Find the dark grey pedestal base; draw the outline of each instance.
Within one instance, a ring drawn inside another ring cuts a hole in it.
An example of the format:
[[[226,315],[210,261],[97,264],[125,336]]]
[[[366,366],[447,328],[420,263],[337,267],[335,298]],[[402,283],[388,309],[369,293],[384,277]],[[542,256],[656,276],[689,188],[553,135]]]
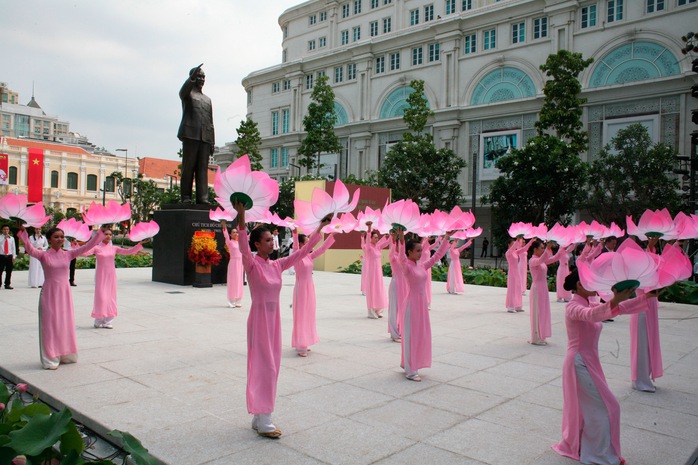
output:
[[[212,267],[211,280],[212,284],[221,284],[227,282],[227,261],[225,249],[225,240],[223,236],[221,224],[209,219],[209,210],[181,209],[158,210],[154,214],[154,219],[160,228],[160,233],[153,239],[153,257],[152,280],[156,282],[161,282],[180,285],[192,285],[195,281],[195,264],[186,257],[194,232],[198,230],[204,230],[215,231],[219,251],[223,256],[219,264]]]

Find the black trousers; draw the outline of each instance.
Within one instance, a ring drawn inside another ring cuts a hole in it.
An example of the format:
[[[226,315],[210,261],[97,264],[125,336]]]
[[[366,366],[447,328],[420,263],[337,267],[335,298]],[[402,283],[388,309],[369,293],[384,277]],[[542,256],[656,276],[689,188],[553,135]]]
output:
[[[191,139],[185,139],[182,141],[183,147],[183,151],[181,177],[180,187],[182,200],[192,200],[192,184],[195,180],[196,186],[196,194],[195,203],[201,204],[208,203],[208,174],[209,158],[212,153],[211,144]]]
[[[0,255],[0,279],[2,278],[2,274],[4,271],[5,275],[4,286],[11,286],[11,277],[13,269],[13,255]]]
[[[76,259],[76,258],[70,261],[70,268],[69,281],[72,285],[74,283],[75,279]]]

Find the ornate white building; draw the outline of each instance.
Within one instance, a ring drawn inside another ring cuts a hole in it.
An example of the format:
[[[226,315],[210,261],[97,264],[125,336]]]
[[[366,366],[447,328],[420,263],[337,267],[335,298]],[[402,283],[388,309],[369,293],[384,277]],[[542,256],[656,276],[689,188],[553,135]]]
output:
[[[552,54],[563,48],[595,59],[593,64],[580,76],[586,103],[583,119],[590,136],[590,147],[585,159],[591,160],[621,127],[637,121],[647,125],[654,140],[666,142],[687,156],[690,151],[690,110],[698,106],[689,93],[698,76],[691,71],[691,58],[681,55],[681,35],[693,30],[698,12],[698,0],[349,0],[312,0],[286,10],[279,19],[283,37],[282,63],[250,74],[242,81],[248,95],[248,117],[257,122],[262,136],[263,163],[270,174],[280,180],[300,172],[294,157],[303,135],[302,122],[317,75],[326,74],[336,96],[335,105],[339,119],[335,129],[345,148],[341,154],[323,156],[329,174],[341,177],[379,168],[390,144],[400,140],[405,127],[401,116],[411,79],[424,79],[426,96],[436,116],[429,123],[437,146],[456,150],[470,165],[461,174],[463,190],[470,195],[475,161],[477,198],[486,193],[498,173],[493,165],[496,158],[511,146],[521,147],[535,133],[534,126],[542,102],[545,77],[539,67]],[[478,218],[486,221],[480,208]]]

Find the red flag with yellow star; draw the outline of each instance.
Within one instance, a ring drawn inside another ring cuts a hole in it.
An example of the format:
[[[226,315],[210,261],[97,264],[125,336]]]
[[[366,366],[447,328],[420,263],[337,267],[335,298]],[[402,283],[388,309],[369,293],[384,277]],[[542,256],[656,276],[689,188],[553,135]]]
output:
[[[28,199],[27,199],[29,203],[35,203],[42,202],[43,198],[43,182],[44,160],[44,154],[43,149],[29,148],[29,160],[27,173]]]
[[[0,152],[0,185],[7,185],[9,182],[9,170],[8,155]]]

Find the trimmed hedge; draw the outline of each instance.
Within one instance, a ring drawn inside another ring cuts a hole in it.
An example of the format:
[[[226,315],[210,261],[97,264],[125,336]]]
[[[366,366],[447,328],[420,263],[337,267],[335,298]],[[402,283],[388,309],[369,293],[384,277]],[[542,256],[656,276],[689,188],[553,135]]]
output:
[[[152,254],[150,253],[141,251],[133,255],[115,255],[115,262],[116,268],[152,267]],[[76,269],[91,269],[95,268],[95,256],[90,256],[86,257],[77,257]],[[29,256],[25,254],[16,259],[14,263],[14,270],[20,270],[18,271],[28,270],[29,264]]]

